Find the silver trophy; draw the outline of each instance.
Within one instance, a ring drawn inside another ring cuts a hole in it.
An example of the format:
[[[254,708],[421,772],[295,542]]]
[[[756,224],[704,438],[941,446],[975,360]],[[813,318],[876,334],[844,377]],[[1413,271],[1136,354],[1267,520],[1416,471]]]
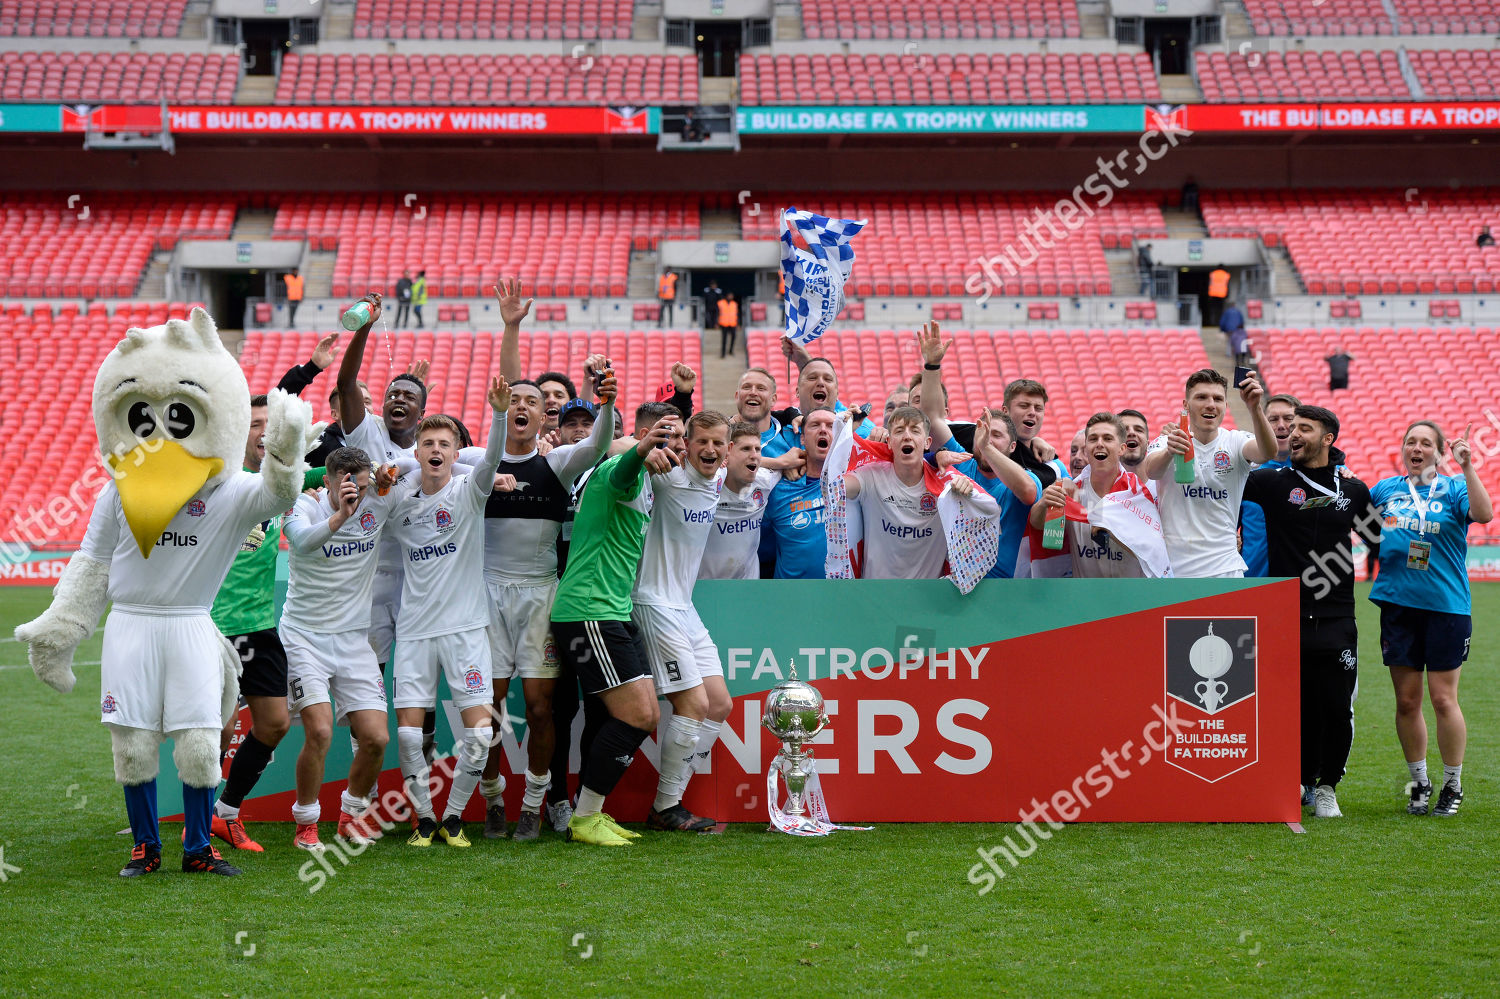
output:
[[[813,761],[805,746],[823,730],[829,720],[824,710],[823,698],[817,689],[798,679],[794,662],[789,664],[791,677],[772,688],[766,696],[761,724],[783,744],[771,766],[780,770],[787,787],[787,804],[783,813],[793,826],[788,831],[817,831],[817,823],[806,814],[805,797],[807,783],[813,772]]]

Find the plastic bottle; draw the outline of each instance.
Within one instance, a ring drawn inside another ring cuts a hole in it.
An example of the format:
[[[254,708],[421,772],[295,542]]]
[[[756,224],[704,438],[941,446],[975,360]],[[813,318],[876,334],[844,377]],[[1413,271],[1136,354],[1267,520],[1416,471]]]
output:
[[[362,299],[341,314],[341,326],[351,332],[357,331],[370,322],[373,314],[373,306],[366,300]]]
[[[1188,437],[1188,448],[1187,453],[1176,457],[1175,479],[1176,483],[1185,484],[1192,483],[1196,477],[1194,442],[1192,437],[1188,412],[1185,408],[1180,414],[1179,427]]]

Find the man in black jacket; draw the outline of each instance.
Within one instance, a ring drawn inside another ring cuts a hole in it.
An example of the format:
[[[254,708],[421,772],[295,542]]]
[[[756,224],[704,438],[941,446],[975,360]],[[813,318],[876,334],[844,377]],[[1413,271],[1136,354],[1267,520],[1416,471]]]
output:
[[[403,328],[409,316],[409,312],[412,302],[413,281],[409,270],[404,270],[401,277],[395,285],[395,296],[397,303],[397,311],[395,319],[396,328]]]
[[[1380,521],[1365,483],[1340,471],[1346,456],[1333,445],[1339,430],[1339,419],[1326,408],[1305,405],[1296,407],[1289,439],[1289,466],[1257,469],[1248,478],[1243,501],[1259,504],[1265,515],[1270,576],[1296,576],[1300,582],[1301,662],[1301,778],[1304,790],[1313,789],[1315,817],[1341,817],[1335,790],[1345,770],[1353,735],[1353,701],[1357,693],[1358,639],[1354,603],[1351,534],[1357,531],[1369,543],[1379,543]]]

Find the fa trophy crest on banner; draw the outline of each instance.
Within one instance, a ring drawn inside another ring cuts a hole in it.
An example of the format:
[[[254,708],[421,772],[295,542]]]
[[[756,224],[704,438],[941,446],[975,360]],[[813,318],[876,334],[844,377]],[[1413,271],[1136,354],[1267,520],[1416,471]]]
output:
[[[821,790],[813,757],[807,745],[829,724],[822,697],[817,689],[799,679],[794,663],[789,663],[790,677],[767,692],[762,719],[762,725],[782,743],[767,772],[767,797],[771,828],[798,836],[823,836],[837,829],[862,830],[870,827],[844,826],[831,823]],[[779,779],[786,783],[785,807],[781,803]]]

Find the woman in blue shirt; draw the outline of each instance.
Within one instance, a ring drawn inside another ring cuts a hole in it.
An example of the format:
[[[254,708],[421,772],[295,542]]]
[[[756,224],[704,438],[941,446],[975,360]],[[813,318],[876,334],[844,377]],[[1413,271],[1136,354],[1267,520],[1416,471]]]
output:
[[[1396,694],[1396,729],[1412,779],[1407,811],[1414,815],[1427,815],[1433,789],[1426,770],[1427,732],[1422,710],[1424,666],[1437,723],[1439,748],[1444,765],[1444,781],[1432,813],[1447,818],[1456,815],[1462,799],[1461,774],[1467,729],[1457,698],[1461,663],[1467,658],[1472,627],[1470,593],[1466,564],[1468,523],[1488,523],[1494,514],[1490,497],[1474,471],[1468,438],[1472,425],[1452,445],[1452,456],[1462,471],[1462,475],[1442,476],[1437,468],[1445,447],[1443,432],[1433,420],[1418,420],[1406,428],[1400,454],[1407,473],[1382,480],[1371,490],[1372,503],[1382,516],[1379,573],[1369,598],[1381,608],[1381,642],[1384,661],[1390,670]]]

